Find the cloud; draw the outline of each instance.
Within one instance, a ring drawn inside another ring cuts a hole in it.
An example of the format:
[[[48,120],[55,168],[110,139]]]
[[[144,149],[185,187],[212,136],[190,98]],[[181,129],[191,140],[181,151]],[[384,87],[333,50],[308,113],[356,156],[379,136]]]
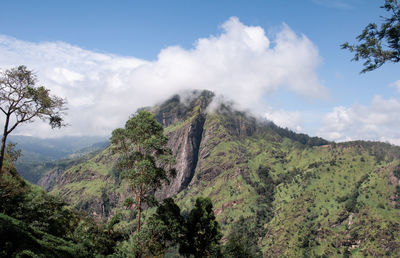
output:
[[[184,49],[178,46],[172,46],[161,50],[155,61],[150,61],[87,50],[62,42],[50,42],[32,43],[0,35],[0,68],[8,68],[23,64],[37,72],[40,82],[58,96],[65,96],[69,102],[67,121],[71,126],[51,133],[54,135],[107,135],[115,128],[122,125],[137,108],[152,105],[180,91],[190,89],[209,89],[237,103],[239,107],[261,115],[267,110],[264,101],[265,96],[283,87],[299,95],[311,98],[319,98],[327,96],[327,90],[319,81],[316,70],[321,61],[317,48],[306,36],[296,34],[286,25],[271,39],[266,36],[263,28],[255,26],[247,26],[240,22],[238,18],[232,17],[221,25],[221,33],[197,40],[191,49]],[[50,135],[47,126],[37,123],[18,128],[17,133],[35,135]]]
[[[281,109],[279,110],[275,110],[271,108],[269,108],[269,110],[265,113],[265,117],[269,120],[282,127],[286,128],[286,127],[298,132],[302,132],[303,131],[304,121],[303,117],[301,113],[302,112],[294,111],[286,111]]]
[[[332,112],[325,115],[323,119],[323,125],[318,134],[330,140],[341,141],[365,139],[382,141],[386,141],[395,144],[400,145],[400,116],[400,101],[393,98],[385,99],[378,95],[374,97],[370,105],[369,106],[361,105],[355,105],[351,107],[335,107]]]

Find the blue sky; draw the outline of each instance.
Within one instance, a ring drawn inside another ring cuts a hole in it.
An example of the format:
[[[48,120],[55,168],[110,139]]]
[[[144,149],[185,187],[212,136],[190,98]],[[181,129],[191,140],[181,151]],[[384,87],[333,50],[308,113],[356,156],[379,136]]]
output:
[[[71,105],[69,116],[71,126],[54,134],[108,134],[113,127],[120,126],[138,105],[151,105],[177,90],[189,89],[192,79],[194,88],[200,88],[202,84],[201,78],[193,78],[188,75],[214,67],[212,53],[221,57],[220,62],[228,71],[205,74],[204,88],[212,89],[239,103],[238,107],[250,110],[258,115],[263,115],[281,125],[299,131],[339,141],[357,139],[380,140],[400,144],[400,100],[399,64],[388,64],[375,71],[360,75],[363,64],[350,61],[352,54],[339,48],[344,41],[355,42],[355,38],[368,23],[374,21],[379,22],[379,16],[386,14],[378,7],[383,4],[383,0],[264,0],[244,1],[240,0],[200,1],[177,0],[165,1],[105,1],[15,1],[3,0],[1,5],[0,26],[0,68],[9,68],[22,63],[37,71],[39,79],[56,93],[67,97]],[[290,39],[295,49],[268,54],[260,51],[264,58],[255,57],[254,70],[246,69],[257,49],[250,51],[237,47],[235,51],[243,51],[232,57],[230,52],[215,52],[219,43],[225,46],[242,39],[232,35],[235,30],[261,29],[267,39],[254,38],[254,44],[269,41],[269,50],[275,47],[277,35],[286,27],[297,37]],[[243,84],[233,83],[231,89],[227,85],[232,82],[228,72],[238,73],[242,66],[244,71],[240,78],[254,80],[254,89],[239,80]],[[42,135],[47,126],[34,124],[21,128],[17,133]],[[183,64],[179,61],[195,63],[186,76],[177,72]],[[118,104],[118,92],[133,95],[129,104]],[[91,94],[95,91],[108,91],[115,93],[114,99]],[[153,80],[154,74],[164,74],[157,80],[165,80],[165,86],[160,82],[154,82],[147,87],[145,79]],[[272,81],[264,78],[283,70],[284,75]],[[241,99],[245,87],[261,96],[247,95]],[[157,95],[146,92],[145,87],[153,90],[163,87]],[[225,65],[226,60],[238,60],[237,66]],[[164,61],[176,68],[165,68]],[[139,68],[146,71],[132,76]],[[277,63],[285,63],[275,71]],[[265,72],[256,65],[265,65]],[[200,39],[206,39],[204,44],[198,44]],[[99,78],[105,79],[96,84]],[[97,73],[92,72],[100,67]]]

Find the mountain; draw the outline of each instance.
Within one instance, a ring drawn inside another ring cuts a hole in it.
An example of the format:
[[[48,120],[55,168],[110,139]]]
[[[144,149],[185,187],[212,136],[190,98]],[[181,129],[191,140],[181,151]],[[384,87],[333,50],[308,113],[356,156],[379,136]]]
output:
[[[215,214],[224,235],[222,243],[236,235],[268,257],[331,256],[400,256],[400,158],[400,148],[386,143],[358,141],[342,143],[333,143],[317,137],[311,137],[278,127],[271,122],[258,120],[247,113],[238,111],[230,103],[217,103],[211,91],[196,91],[185,97],[177,95],[156,107],[146,108],[155,114],[156,119],[165,127],[165,133],[169,138],[168,145],[175,155],[177,175],[170,183],[154,194],[160,199],[172,196],[182,209],[188,212],[197,196],[211,197],[215,210]],[[61,197],[73,207],[88,212],[101,219],[125,218],[114,227],[127,228],[131,227],[133,215],[123,207],[123,201],[130,194],[115,165],[119,157],[108,147],[91,158],[71,167],[57,176],[50,193]]]
[[[56,169],[64,169],[69,163],[74,164],[77,162],[82,162],[82,157],[92,152],[103,149],[108,145],[108,140],[106,137],[94,136],[74,136],[55,138],[42,138],[18,135],[10,135],[8,141],[16,144],[16,149],[20,149],[22,155],[18,160],[15,165],[20,175],[25,179],[32,183],[38,184],[39,179],[44,175]]]

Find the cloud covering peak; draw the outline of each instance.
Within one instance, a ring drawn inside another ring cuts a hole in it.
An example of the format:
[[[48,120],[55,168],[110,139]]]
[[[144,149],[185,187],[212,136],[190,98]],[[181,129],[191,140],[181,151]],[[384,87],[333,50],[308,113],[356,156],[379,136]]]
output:
[[[240,22],[238,18],[232,17],[221,25],[222,32],[218,35],[198,39],[191,49],[173,46],[162,49],[155,61],[150,61],[87,50],[62,42],[52,42],[32,43],[0,35],[0,68],[9,68],[23,64],[37,72],[39,81],[57,95],[68,98],[69,106],[67,121],[71,126],[52,133],[63,135],[107,135],[115,128],[121,126],[137,108],[155,104],[180,91],[191,89],[207,89],[234,101],[240,108],[249,110],[260,115],[268,109],[264,101],[265,96],[283,87],[299,95],[313,98],[327,96],[327,91],[317,77],[316,70],[321,60],[316,46],[304,35],[297,35],[286,25],[271,39],[267,37],[263,28],[256,26],[247,26]],[[19,128],[17,133],[33,135],[48,135],[48,126],[39,122]]]

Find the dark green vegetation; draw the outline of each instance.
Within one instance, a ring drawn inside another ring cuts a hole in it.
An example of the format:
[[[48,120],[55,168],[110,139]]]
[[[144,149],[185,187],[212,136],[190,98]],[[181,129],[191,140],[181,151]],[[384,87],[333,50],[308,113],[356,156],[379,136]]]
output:
[[[365,68],[361,71],[362,73],[374,70],[378,68],[387,62],[391,62],[396,63],[400,61],[400,6],[397,0],[385,0],[385,4],[380,7],[384,9],[389,13],[390,17],[383,17],[383,23],[379,26],[375,23],[371,23],[367,25],[359,36],[356,37],[360,44],[356,45],[349,45],[347,42],[342,45],[342,49],[347,49],[355,53],[353,60],[358,61],[362,59],[366,60],[363,64]]]
[[[178,255],[200,257],[211,254],[220,255],[219,240],[221,236],[213,211],[211,200],[207,198],[197,198],[195,207],[191,210],[188,216],[181,215],[180,208],[174,203],[173,199],[166,199],[144,225],[143,230],[130,233],[130,231],[112,230],[113,226],[121,220],[116,216],[106,224],[96,221],[92,217],[72,210],[56,197],[47,194],[41,188],[31,185],[19,177],[8,156],[0,180],[0,197],[2,201],[0,205],[0,257],[7,257],[131,257],[154,256],[168,253]],[[179,245],[179,252],[176,250]],[[120,243],[119,248],[116,243]]]
[[[222,234],[219,249],[217,244],[219,234],[215,233],[208,254],[229,257],[272,257],[379,256],[399,257],[400,253],[400,188],[399,184],[400,166],[400,148],[386,143],[358,141],[337,144],[282,129],[266,121],[260,122],[245,113],[236,111],[230,104],[222,104],[211,110],[209,105],[213,97],[212,92],[196,92],[191,98],[183,99],[177,96],[154,108],[147,109],[154,113],[157,120],[165,126],[164,132],[169,138],[168,145],[176,159],[176,177],[170,179],[170,183],[154,193],[159,198],[173,197],[173,202],[169,199],[160,206],[143,210],[143,230],[138,234],[132,234],[136,225],[136,211],[124,207],[124,200],[130,195],[129,186],[117,166],[119,156],[112,152],[112,145],[85,162],[74,165],[60,175],[50,193],[60,197],[76,209],[90,213],[98,219],[107,221],[109,232],[119,232],[126,241],[122,241],[116,252],[121,255],[131,253],[135,250],[160,254],[170,257],[184,252],[185,243],[179,242],[182,237],[196,250],[202,250],[205,242],[195,233],[187,234],[188,230],[199,232],[197,228],[188,225],[200,218],[205,218],[205,232],[215,232],[218,226]],[[199,201],[198,196],[209,198],[213,206],[213,215],[208,206],[207,201]],[[200,205],[203,215],[193,215]],[[214,215],[219,225],[212,223]],[[139,247],[135,243],[145,243]],[[134,239],[146,240],[139,242]]]
[[[131,234],[129,240],[124,242],[118,251],[118,255],[129,257],[133,254],[137,257],[172,256],[175,257],[179,255],[186,257],[222,257],[220,243],[221,235],[218,222],[216,221],[211,200],[207,198],[198,197],[195,202],[195,205],[188,214],[181,214],[180,208],[174,203],[173,199],[169,198],[165,199],[163,204],[159,205],[155,213],[149,217],[140,232],[137,231]]]
[[[76,212],[67,207],[65,203],[55,197],[51,196],[46,193],[39,187],[31,185],[20,178],[12,164],[6,159],[0,179],[0,257],[92,257],[98,255],[102,255],[113,254],[116,242],[120,236],[113,232],[108,231],[106,225],[100,224],[88,216]]]

